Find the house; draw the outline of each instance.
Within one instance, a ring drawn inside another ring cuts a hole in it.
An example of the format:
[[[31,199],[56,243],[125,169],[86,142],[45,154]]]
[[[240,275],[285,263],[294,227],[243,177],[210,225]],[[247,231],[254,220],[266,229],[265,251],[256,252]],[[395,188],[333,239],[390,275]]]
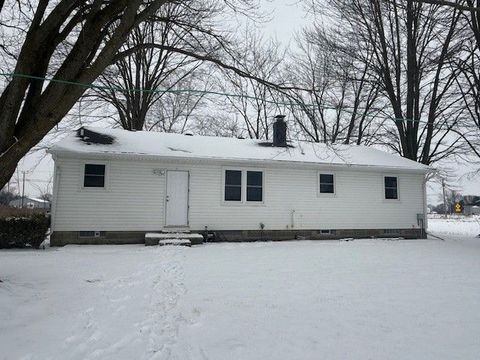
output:
[[[477,198],[476,202],[475,200],[464,204],[463,209],[463,213],[468,216],[471,215],[480,215],[480,199],[479,201],[477,196],[476,198]]]
[[[171,231],[187,231],[206,234],[214,241],[276,240],[301,238],[316,239],[356,237],[390,237],[425,238],[426,210],[425,175],[430,170],[427,166],[368,147],[344,145],[328,146],[324,144],[304,142],[286,143],[286,123],[278,116],[274,128],[273,142],[258,140],[148,132],[132,132],[116,129],[81,128],[49,149],[55,162],[54,191],[51,245],[94,243],[143,243],[146,232]]]
[[[14,200],[10,201],[9,206],[17,208],[18,208],[41,209],[50,210],[50,201],[44,199],[29,197],[23,197],[23,200],[21,197]]]

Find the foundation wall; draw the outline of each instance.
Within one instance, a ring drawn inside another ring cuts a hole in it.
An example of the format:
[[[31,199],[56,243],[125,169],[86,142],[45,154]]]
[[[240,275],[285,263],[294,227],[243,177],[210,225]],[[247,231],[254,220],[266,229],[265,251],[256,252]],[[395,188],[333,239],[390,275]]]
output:
[[[419,239],[426,238],[425,233],[422,229],[414,228],[410,229],[398,229],[394,230],[374,229],[348,229],[330,230],[330,233],[324,233],[320,230],[235,230],[208,231],[212,235],[208,241],[217,242],[243,242],[264,241],[313,240],[331,240],[349,238],[392,238]],[[86,237],[80,236],[80,232],[70,231],[55,231],[51,236],[50,242],[51,246],[62,246],[70,244],[145,244],[145,232],[139,231],[102,232],[102,236],[96,237]],[[203,231],[190,231],[193,233],[203,233]]]

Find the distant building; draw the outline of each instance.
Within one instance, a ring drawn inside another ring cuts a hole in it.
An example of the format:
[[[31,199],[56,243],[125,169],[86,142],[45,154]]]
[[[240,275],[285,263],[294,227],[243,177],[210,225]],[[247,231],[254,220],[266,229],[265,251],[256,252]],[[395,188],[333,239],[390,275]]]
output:
[[[51,207],[50,201],[38,198],[28,197],[24,197],[23,200],[20,198],[11,201],[9,204],[11,207],[20,208],[39,209],[43,209],[50,210],[50,205]]]
[[[477,200],[477,201],[469,203],[464,204],[464,208],[463,211],[464,215],[480,215],[480,200]]]

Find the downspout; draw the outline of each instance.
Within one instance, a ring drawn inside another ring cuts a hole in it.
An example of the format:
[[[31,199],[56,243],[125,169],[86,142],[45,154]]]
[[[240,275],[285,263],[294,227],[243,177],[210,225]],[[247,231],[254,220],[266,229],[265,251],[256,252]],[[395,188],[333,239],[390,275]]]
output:
[[[422,224],[423,228],[422,230],[422,234],[426,239],[427,235],[428,222],[427,217],[427,200],[426,191],[427,175],[425,174],[423,178],[423,213],[424,215]]]
[[[53,156],[54,163],[54,167],[53,194],[51,214],[51,219],[50,234],[53,234],[55,223],[57,205],[58,191],[60,174],[60,170],[58,165],[56,164],[57,160],[57,156]]]

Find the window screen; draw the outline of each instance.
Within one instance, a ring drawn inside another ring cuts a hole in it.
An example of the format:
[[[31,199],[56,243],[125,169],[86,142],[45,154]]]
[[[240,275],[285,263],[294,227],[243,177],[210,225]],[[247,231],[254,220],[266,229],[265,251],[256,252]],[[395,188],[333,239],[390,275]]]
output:
[[[242,172],[238,170],[225,170],[225,190],[224,201],[241,201],[242,176]]]
[[[385,199],[398,199],[398,184],[397,177],[386,177],[384,178],[385,188]]]
[[[105,187],[105,165],[95,164],[85,164],[84,177],[84,187]]]
[[[263,173],[259,171],[247,171],[247,201],[263,202]]]
[[[334,192],[334,175],[332,174],[320,174],[320,193],[328,193],[333,194]]]

